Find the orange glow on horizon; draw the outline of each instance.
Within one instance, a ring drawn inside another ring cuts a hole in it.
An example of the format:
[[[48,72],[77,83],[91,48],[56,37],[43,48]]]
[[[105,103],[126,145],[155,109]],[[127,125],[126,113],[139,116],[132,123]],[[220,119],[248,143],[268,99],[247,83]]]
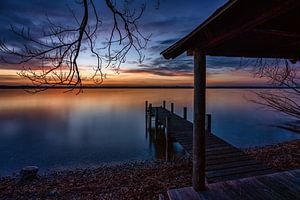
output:
[[[107,72],[107,77],[101,85],[106,86],[193,86],[193,76],[186,75],[164,76],[154,74],[146,72],[133,73],[124,71],[120,73],[116,73],[112,71]],[[226,86],[249,85],[265,84],[267,80],[260,78],[254,78],[251,73],[243,70],[238,70],[234,71],[230,71],[222,73],[211,74],[211,73],[207,75],[207,86],[219,86],[223,85]],[[29,85],[31,84],[30,80],[21,77],[17,74],[18,70],[10,70],[0,69],[0,85]],[[92,74],[87,71],[83,71],[83,85],[96,85],[90,78]]]

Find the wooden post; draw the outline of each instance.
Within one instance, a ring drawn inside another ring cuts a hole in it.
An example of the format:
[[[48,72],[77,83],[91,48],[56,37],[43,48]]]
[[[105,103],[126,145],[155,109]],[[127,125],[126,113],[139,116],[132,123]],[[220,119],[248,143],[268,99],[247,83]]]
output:
[[[166,101],[164,99],[163,103],[163,107],[165,110],[166,106]]]
[[[148,119],[147,121],[148,117],[148,101],[145,101],[145,115],[146,125],[146,130],[148,125],[147,124]]]
[[[171,103],[171,112],[174,113],[174,103]]]
[[[205,107],[206,103],[205,99],[206,89],[206,58],[205,53],[196,49],[194,52],[194,106],[193,141],[193,188],[197,191],[201,191],[205,190],[205,121],[206,109]]]
[[[207,133],[211,133],[212,132],[211,127],[211,114],[207,114]]]
[[[148,122],[149,120],[149,127],[148,125],[149,133],[151,131],[152,121],[152,105],[150,102],[149,107],[149,112],[148,110],[149,114],[149,117]]]
[[[148,133],[147,135],[148,131],[148,101],[145,101],[145,125],[146,139],[148,135]]]
[[[155,107],[155,134],[159,133],[158,132],[158,107]]]
[[[184,107],[183,110],[183,117],[186,121],[187,119],[187,107]]]
[[[166,161],[169,161],[170,160],[169,155],[169,131],[170,119],[167,115],[166,117],[165,126],[165,133],[166,147],[165,151]]]

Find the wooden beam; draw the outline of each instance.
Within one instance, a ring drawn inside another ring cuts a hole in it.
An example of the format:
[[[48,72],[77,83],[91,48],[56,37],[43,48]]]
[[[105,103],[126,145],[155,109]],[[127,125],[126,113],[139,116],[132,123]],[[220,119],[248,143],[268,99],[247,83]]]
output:
[[[229,31],[221,33],[218,33],[218,36],[213,39],[208,41],[205,43],[201,44],[202,49],[203,48],[208,49],[226,41],[231,39],[240,34],[250,30],[263,23],[271,19],[281,15],[293,8],[293,5],[297,5],[297,0],[287,0],[287,1],[279,3],[278,2],[276,6],[274,6],[258,15],[251,20],[250,20],[245,23],[237,23],[236,26]]]
[[[206,104],[205,100],[206,86],[206,58],[205,53],[196,49],[194,52],[194,112],[193,135],[193,186],[196,191],[201,191],[205,190],[205,122]]]
[[[187,52],[187,56],[194,56],[194,49],[188,49]]]
[[[259,34],[273,37],[277,37],[281,39],[290,39],[297,40],[295,39],[299,40],[300,38],[300,34],[298,33],[289,32],[285,31],[270,29],[254,29],[254,30],[250,32],[253,32],[255,34]]]

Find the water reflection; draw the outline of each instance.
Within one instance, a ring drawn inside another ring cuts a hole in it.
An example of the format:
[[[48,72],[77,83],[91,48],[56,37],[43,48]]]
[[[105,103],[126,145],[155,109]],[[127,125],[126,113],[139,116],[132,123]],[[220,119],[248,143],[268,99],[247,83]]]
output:
[[[145,131],[145,112],[144,103],[146,99],[154,105],[161,105],[163,100],[167,101],[167,107],[170,107],[170,102],[175,102],[175,112],[182,116],[184,106],[188,106],[188,119],[192,121],[192,102],[193,90],[189,89],[92,89],[84,91],[84,94],[78,95],[63,92],[63,90],[49,90],[45,92],[33,95],[26,93],[21,90],[0,90],[0,175],[17,171],[25,165],[37,165],[42,169],[53,169],[69,167],[80,167],[91,166],[106,162],[117,162],[131,160],[141,160],[158,158],[165,159],[166,152],[164,147],[166,142],[163,138],[155,138],[150,132],[146,140]],[[269,126],[284,120],[284,116],[262,109],[251,103],[244,98],[254,98],[252,92],[241,90],[208,90],[207,96],[208,102],[207,109],[212,115],[212,129],[215,134],[239,147],[244,147],[275,143],[300,137],[296,134]],[[174,143],[170,145],[170,152],[181,152],[179,144]]]
[[[151,119],[151,124],[147,121],[145,133],[147,138],[149,142],[149,149],[153,149],[154,153],[155,159],[164,160],[168,161],[173,160],[176,155],[185,155],[185,151],[184,150],[180,145],[180,144],[175,141],[171,138],[166,136],[165,129],[166,128],[162,125],[155,129],[155,125],[154,127],[153,123]],[[149,120],[149,116],[146,116],[146,120]]]

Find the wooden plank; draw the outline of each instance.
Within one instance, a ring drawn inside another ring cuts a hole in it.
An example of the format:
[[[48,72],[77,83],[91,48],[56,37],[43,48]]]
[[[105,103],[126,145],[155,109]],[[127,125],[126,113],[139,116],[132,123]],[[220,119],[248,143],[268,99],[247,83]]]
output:
[[[243,161],[234,162],[224,163],[213,165],[210,163],[209,162],[206,166],[206,170],[209,171],[221,169],[225,169],[237,167],[248,166],[255,165],[258,163],[254,160],[241,160]]]
[[[234,180],[209,184],[207,186],[207,190],[203,192],[195,192],[192,187],[188,187],[184,188],[170,190],[167,192],[170,200],[203,200],[226,199],[249,200],[263,200],[267,199],[274,200],[294,200],[299,199],[300,193],[300,186],[298,181],[300,180],[300,169],[291,171],[275,173],[267,175],[250,177],[251,178],[243,178],[238,180]]]
[[[254,160],[248,156],[240,156],[238,157],[230,157],[225,159],[211,160],[207,160],[207,163],[210,165],[222,165],[228,163],[240,162],[252,160],[250,161]]]
[[[269,176],[262,179],[263,178],[259,178],[257,179],[260,183],[271,186],[275,191],[277,191],[279,190],[282,194],[285,200],[286,199],[295,199],[300,196],[300,192],[298,196],[292,195],[298,192],[296,191],[299,190],[300,185],[295,184],[296,180],[295,178],[294,181],[286,179],[288,178],[288,177],[287,173],[285,177],[283,178],[279,176]]]
[[[207,171],[206,176],[209,178],[219,177],[226,176],[234,174],[241,174],[249,172],[260,171],[267,169],[264,166],[260,165],[248,165],[250,166],[233,167],[235,168],[220,169],[212,171]]]
[[[191,199],[196,200],[203,200],[203,198],[202,198],[196,193],[192,187],[186,187],[188,188],[176,189],[167,191],[167,193],[169,197],[169,199],[176,200],[187,200]]]
[[[209,156],[224,154],[230,154],[237,153],[241,154],[239,153],[241,152],[236,149],[230,148],[226,148],[228,149],[224,149],[214,150],[206,151],[206,155]]]
[[[225,181],[231,180],[235,180],[245,178],[256,176],[270,174],[274,173],[275,172],[269,169],[264,169],[266,170],[252,171],[238,174],[234,174],[224,175],[219,177],[215,177],[208,179],[208,182],[213,183]]]
[[[225,159],[233,157],[234,158],[241,156],[245,156],[246,155],[241,152],[235,152],[233,153],[223,154],[211,155],[207,155],[207,160],[212,160],[221,159]]]

